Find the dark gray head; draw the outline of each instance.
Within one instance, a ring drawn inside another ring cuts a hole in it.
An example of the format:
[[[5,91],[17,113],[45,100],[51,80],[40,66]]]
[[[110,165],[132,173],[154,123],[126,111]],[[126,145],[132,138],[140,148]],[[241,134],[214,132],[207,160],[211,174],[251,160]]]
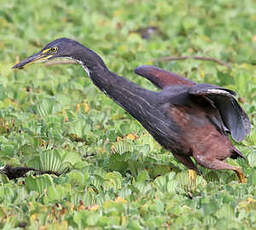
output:
[[[66,57],[75,58],[74,54],[78,52],[83,46],[78,42],[74,40],[66,38],[59,38],[47,44],[41,51],[42,52],[50,55],[54,55],[51,57]]]
[[[104,65],[104,64],[100,57],[95,53],[91,50],[85,47],[76,41],[71,39],[65,38],[59,38],[47,44],[43,49],[31,56],[25,59],[19,63],[12,67],[15,68],[22,68],[29,63],[39,62],[43,61],[47,61],[54,58],[70,58],[74,59],[78,61],[82,61],[84,65],[87,63],[92,65],[94,63],[99,63]]]

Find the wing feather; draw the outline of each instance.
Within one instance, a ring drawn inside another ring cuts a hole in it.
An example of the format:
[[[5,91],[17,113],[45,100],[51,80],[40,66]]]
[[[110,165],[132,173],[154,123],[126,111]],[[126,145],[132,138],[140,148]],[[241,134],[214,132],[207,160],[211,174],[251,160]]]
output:
[[[233,139],[238,142],[242,141],[249,133],[251,128],[250,122],[248,117],[244,110],[240,106],[234,96],[235,92],[227,89],[212,85],[202,84],[197,84],[196,86],[189,88],[188,94],[196,96],[203,96],[208,98],[213,102],[215,106],[219,111],[222,119],[225,125],[228,129]]]
[[[192,81],[183,77],[180,75],[170,72],[164,70],[156,67],[154,66],[148,66],[144,65],[146,66],[141,66],[137,67],[134,71],[135,73],[146,78],[150,81],[157,87],[162,89],[168,86],[181,85],[192,86],[196,84]]]

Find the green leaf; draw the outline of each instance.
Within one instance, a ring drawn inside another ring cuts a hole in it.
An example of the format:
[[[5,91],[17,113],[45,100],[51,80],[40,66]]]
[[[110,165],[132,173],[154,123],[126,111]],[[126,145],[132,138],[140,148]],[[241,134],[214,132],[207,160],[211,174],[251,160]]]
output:
[[[33,177],[35,176],[30,176],[26,177],[25,181],[26,189],[29,191],[36,191],[40,193],[38,194],[43,194],[48,188],[49,187],[53,185],[53,180],[51,176],[47,174],[39,176]]]
[[[62,170],[62,161],[60,156],[58,152],[59,151],[55,151],[47,150],[48,151],[41,152],[40,155],[40,166],[41,170],[48,171],[52,171],[57,172]]]
[[[256,167],[256,154],[254,151],[250,153],[247,158],[248,158],[249,164],[251,167]]]

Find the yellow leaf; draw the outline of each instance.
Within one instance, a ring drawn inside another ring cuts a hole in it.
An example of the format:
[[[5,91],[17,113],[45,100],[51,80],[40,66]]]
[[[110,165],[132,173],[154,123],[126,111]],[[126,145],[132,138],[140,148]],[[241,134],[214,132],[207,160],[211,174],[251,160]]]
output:
[[[114,11],[114,15],[113,13],[114,17],[116,17],[122,14],[122,10],[118,10]]]
[[[122,138],[118,136],[116,139],[117,142],[122,140]]]
[[[30,216],[31,220],[35,221],[37,218],[36,214],[33,214]]]
[[[146,65],[153,65],[153,61],[146,61]]]
[[[76,104],[75,110],[77,111],[75,112],[79,112],[80,110],[80,104]]]
[[[125,137],[130,140],[134,140],[138,138],[139,137],[135,134],[129,134]]]
[[[205,72],[202,70],[200,70],[200,77],[203,78],[205,77]]]
[[[89,105],[87,103],[83,103],[81,104],[82,106],[84,114],[85,113],[87,113],[90,109]]]
[[[248,203],[255,203],[256,201],[255,199],[249,197],[248,199]]]
[[[46,225],[42,226],[41,227],[40,225],[39,230],[44,230],[48,229],[48,226]]]
[[[115,197],[115,202],[118,203],[127,203],[127,200],[126,200],[121,197],[117,197],[116,199]]]
[[[88,210],[94,211],[98,210],[99,206],[100,205],[95,204],[95,205],[90,206],[89,205]]]

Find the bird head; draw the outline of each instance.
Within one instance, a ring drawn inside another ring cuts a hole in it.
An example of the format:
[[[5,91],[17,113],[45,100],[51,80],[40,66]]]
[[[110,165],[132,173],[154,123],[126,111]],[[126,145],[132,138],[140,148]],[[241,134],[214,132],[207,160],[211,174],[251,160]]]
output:
[[[73,40],[66,38],[59,38],[47,44],[43,49],[29,57],[23,60],[11,68],[15,68],[22,69],[25,65],[30,64],[37,62],[45,62],[51,59],[58,58],[69,58],[78,59],[73,55],[75,54],[79,54],[79,48],[81,45],[77,42]]]

